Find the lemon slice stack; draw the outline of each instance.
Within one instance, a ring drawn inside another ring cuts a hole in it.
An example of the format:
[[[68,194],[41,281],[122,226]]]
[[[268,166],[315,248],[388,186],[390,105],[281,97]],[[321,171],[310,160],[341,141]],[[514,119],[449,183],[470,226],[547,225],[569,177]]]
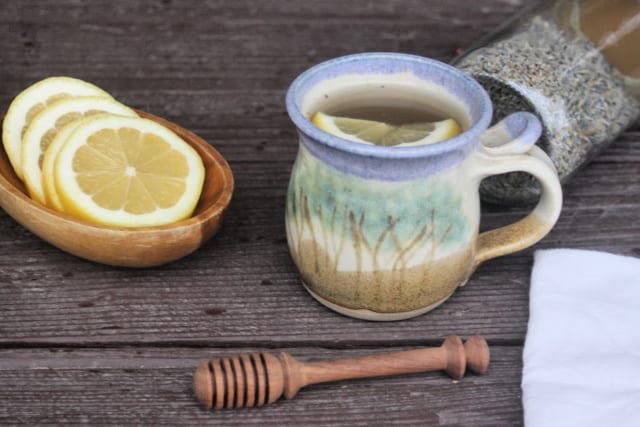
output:
[[[187,218],[194,212],[204,181],[204,166],[197,152],[188,144],[169,129],[153,121],[139,117],[135,111],[113,99],[108,93],[97,87],[81,80],[65,77],[51,77],[29,87],[14,99],[4,119],[2,137],[5,150],[17,176],[23,180],[29,193],[34,200],[51,208],[95,223],[120,227],[138,227],[168,224]]]

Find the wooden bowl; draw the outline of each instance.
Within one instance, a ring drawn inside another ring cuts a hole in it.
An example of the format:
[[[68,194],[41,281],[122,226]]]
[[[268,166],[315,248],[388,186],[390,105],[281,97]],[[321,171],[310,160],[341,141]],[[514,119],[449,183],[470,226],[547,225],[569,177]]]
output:
[[[169,128],[193,147],[202,158],[206,171],[202,194],[192,217],[173,224],[152,227],[124,228],[104,226],[87,222],[56,211],[42,205],[30,198],[24,185],[15,174],[3,148],[0,143],[0,207],[23,226],[46,241],[67,252],[82,258],[109,265],[131,267],[147,267],[160,265],[184,257],[197,249],[218,231],[224,214],[230,202],[234,186],[233,174],[222,155],[201,138],[180,126],[148,113],[137,111],[140,116],[153,120]]]

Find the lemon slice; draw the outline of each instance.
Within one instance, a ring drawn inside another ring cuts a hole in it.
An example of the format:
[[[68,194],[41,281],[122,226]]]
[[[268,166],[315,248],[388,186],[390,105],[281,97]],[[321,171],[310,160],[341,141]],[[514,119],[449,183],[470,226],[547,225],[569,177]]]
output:
[[[63,98],[71,96],[96,96],[111,97],[108,93],[94,85],[78,79],[67,77],[50,77],[36,83],[19,93],[11,103],[4,119],[2,138],[5,150],[16,174],[19,178],[23,180],[23,173],[21,165],[21,146],[22,138],[33,118],[49,104]]]
[[[448,119],[436,122],[431,122],[408,124],[398,126],[376,121],[339,117],[318,112],[312,117],[312,122],[322,130],[336,136],[356,142],[387,146],[414,146],[431,144],[451,138],[460,133],[460,127],[454,119]]]
[[[54,162],[54,177],[56,190],[65,212],[86,220],[111,226],[130,227],[152,226],[171,223],[189,217],[195,208],[203,187],[205,170],[201,158],[192,147],[170,130],[151,120],[110,115],[100,115],[86,118],[74,129],[60,150]]]
[[[85,121],[90,117],[98,117],[97,116],[88,116],[72,121],[61,128],[52,139],[43,156],[42,169],[42,184],[46,201],[46,205],[56,210],[63,212],[64,208],[57,193],[55,185],[55,176],[54,172],[55,160],[62,147],[76,127]]]
[[[64,212],[64,208],[57,193],[55,185],[55,177],[54,170],[55,160],[60,150],[71,134],[79,124],[88,119],[85,117],[71,122],[62,127],[57,133],[47,148],[43,158],[42,167],[42,183],[45,197],[46,205],[58,211]]]
[[[43,187],[43,177],[42,170],[44,154],[53,139],[63,126],[80,118],[101,113],[110,113],[124,116],[137,117],[136,113],[131,109],[116,101],[112,98],[100,97],[69,97],[50,104],[35,116],[28,127],[22,139],[21,156],[21,162],[23,173],[23,180],[32,198],[42,204],[46,204],[46,198]]]

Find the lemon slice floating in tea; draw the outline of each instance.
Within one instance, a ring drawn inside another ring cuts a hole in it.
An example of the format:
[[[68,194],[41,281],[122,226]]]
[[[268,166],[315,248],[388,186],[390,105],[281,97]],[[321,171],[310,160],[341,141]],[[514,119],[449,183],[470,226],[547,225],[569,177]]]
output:
[[[356,142],[387,146],[414,146],[431,144],[452,138],[460,133],[460,127],[454,119],[448,119],[435,122],[413,123],[398,126],[376,121],[334,116],[319,112],[312,117],[312,122],[322,130],[336,136]]]
[[[29,125],[35,116],[48,105],[58,100],[72,96],[91,96],[112,97],[108,93],[94,85],[78,79],[67,77],[50,77],[33,84],[15,97],[8,109],[3,122],[3,130],[2,137],[5,150],[13,168],[19,178],[23,180],[23,174],[21,162],[21,149],[22,139]]]
[[[203,162],[196,151],[172,131],[157,123],[147,119],[105,115],[97,115],[83,120],[71,133],[54,160],[54,176],[56,192],[65,211],[70,214],[100,224],[124,227],[137,227],[161,225],[179,221],[190,216],[195,208],[202,190],[205,172]]]
[[[50,144],[63,126],[83,117],[103,113],[111,113],[124,116],[137,117],[136,113],[131,109],[109,97],[68,97],[50,104],[35,116],[28,127],[22,139],[21,156],[21,162],[23,173],[23,179],[31,197],[42,204],[46,204],[45,194],[43,186],[43,165],[44,155]]]

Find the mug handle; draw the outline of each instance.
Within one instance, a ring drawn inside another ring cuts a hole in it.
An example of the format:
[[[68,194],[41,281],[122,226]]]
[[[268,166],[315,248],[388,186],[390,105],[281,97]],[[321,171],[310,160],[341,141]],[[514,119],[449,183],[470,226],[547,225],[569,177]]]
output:
[[[474,269],[489,259],[515,252],[533,245],[543,238],[556,223],[562,209],[562,191],[557,172],[550,158],[535,143],[542,133],[541,123],[535,115],[525,112],[519,112],[511,115],[487,130],[480,137],[478,150],[474,153],[475,159],[474,177],[478,186],[483,178],[493,175],[517,171],[523,171],[531,174],[538,179],[542,186],[541,196],[536,206],[526,217],[512,224],[481,233],[478,238]]]

